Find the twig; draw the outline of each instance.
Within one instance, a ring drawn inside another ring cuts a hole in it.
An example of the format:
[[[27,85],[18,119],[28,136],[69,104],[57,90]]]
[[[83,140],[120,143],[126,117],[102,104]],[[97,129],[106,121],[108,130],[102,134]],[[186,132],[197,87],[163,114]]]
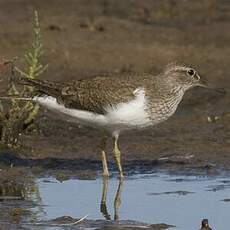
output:
[[[0,99],[3,99],[10,100],[8,99],[13,100],[18,100],[29,101],[33,101],[33,99],[31,98],[15,97],[9,96],[3,96],[1,97],[0,95]]]
[[[81,222],[89,216],[89,214],[86,215],[80,219],[72,223],[60,224],[58,225],[63,226],[72,226],[77,224]]]

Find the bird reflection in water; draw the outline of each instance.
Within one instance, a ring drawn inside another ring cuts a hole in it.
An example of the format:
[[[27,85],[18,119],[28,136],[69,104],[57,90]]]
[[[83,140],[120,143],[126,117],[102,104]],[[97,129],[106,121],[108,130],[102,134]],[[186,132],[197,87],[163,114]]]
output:
[[[101,213],[102,213],[106,220],[111,220],[111,216],[108,211],[107,206],[107,195],[108,191],[109,179],[107,178],[103,178],[103,187],[101,200],[100,209]],[[120,179],[119,182],[116,193],[114,201],[114,220],[119,220],[119,210],[121,203],[121,194],[123,186],[123,179]]]

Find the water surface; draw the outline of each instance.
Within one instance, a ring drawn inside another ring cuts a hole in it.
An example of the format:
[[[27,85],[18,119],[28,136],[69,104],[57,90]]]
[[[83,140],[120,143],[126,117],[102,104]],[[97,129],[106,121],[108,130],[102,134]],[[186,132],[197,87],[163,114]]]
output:
[[[48,220],[66,215],[78,218],[82,217],[88,214],[88,219],[105,219],[134,220],[149,223],[165,223],[175,225],[177,230],[193,230],[199,228],[201,219],[208,218],[211,226],[215,229],[221,230],[225,230],[228,223],[230,208],[230,202],[226,202],[226,199],[230,198],[230,179],[218,177],[213,178],[196,176],[172,176],[164,174],[153,174],[149,175],[129,176],[123,183],[119,184],[119,180],[113,177],[108,181],[103,181],[102,177],[95,180],[85,180],[71,179],[61,183],[52,177],[44,179],[37,179],[37,183],[40,195],[43,213],[41,217]],[[104,202],[106,197],[106,201],[102,209],[101,204],[102,194],[104,194]],[[107,187],[107,197],[105,196],[106,192]],[[114,203],[115,197],[117,202]]]

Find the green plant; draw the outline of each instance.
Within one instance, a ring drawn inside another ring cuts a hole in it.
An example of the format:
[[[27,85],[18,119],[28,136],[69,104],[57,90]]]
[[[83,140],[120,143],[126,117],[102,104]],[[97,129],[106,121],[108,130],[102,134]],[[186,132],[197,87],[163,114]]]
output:
[[[32,123],[36,116],[39,110],[39,105],[35,104],[30,101],[23,101],[17,100],[12,98],[7,105],[0,103],[0,113],[1,135],[1,143],[10,147],[16,147],[18,144],[18,138],[21,132],[28,127]],[[38,77],[47,69],[47,65],[44,66],[41,62],[41,58],[43,54],[43,48],[41,36],[41,33],[38,16],[38,12],[36,10],[34,13],[33,27],[34,39],[32,46],[26,54],[24,58],[26,63],[26,67],[23,70],[15,65],[15,58],[10,61],[11,71],[11,75],[8,88],[8,95],[16,95],[22,97],[33,94],[33,88],[28,86],[24,86],[20,89],[15,85],[14,80],[17,77],[14,75],[18,74],[24,77],[31,78],[33,79]]]

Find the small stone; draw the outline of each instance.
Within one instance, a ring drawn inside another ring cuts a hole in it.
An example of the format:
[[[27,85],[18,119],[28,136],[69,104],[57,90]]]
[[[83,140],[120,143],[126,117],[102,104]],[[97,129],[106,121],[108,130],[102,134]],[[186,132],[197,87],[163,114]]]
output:
[[[200,230],[212,230],[209,226],[208,219],[203,219],[201,223],[201,226]]]
[[[227,198],[220,201],[226,202],[230,202],[230,198]]]
[[[214,123],[221,118],[218,116],[209,116],[208,115],[207,120],[209,123]]]

